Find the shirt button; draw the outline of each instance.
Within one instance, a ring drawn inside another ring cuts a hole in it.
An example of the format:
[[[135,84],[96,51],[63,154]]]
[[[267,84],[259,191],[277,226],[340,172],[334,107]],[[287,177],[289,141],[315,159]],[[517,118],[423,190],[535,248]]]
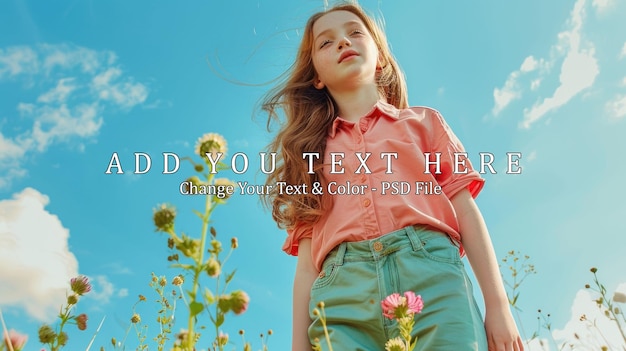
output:
[[[378,252],[382,251],[383,247],[383,244],[380,242],[375,242],[373,246],[374,250],[377,252]]]
[[[367,207],[371,204],[371,200],[370,199],[366,199],[363,201],[363,205],[366,207]]]

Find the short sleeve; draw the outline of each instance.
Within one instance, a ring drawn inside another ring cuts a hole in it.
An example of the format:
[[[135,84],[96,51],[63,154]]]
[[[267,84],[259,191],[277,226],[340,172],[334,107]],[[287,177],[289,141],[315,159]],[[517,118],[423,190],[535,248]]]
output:
[[[462,144],[445,121],[442,115],[438,112],[433,110],[432,117],[432,125],[433,131],[432,148],[431,152],[440,153],[440,174],[435,173],[436,165],[431,165],[430,170],[435,176],[435,178],[448,198],[451,198],[462,189],[467,188],[471,195],[474,199],[482,189],[484,183],[484,179],[480,175],[473,167]],[[434,156],[431,156],[430,161],[434,161]]]
[[[298,252],[299,240],[306,238],[312,238],[312,226],[299,222],[293,228],[287,229],[287,237],[282,247],[283,251],[290,255],[297,256]]]

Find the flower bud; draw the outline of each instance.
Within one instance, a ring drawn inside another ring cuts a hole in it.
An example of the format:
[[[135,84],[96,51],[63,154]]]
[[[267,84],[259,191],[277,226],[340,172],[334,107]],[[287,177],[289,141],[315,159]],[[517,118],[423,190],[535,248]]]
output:
[[[64,346],[66,345],[69,338],[67,334],[68,333],[62,332],[58,335],[58,343],[60,346]]]
[[[5,329],[5,336],[4,343],[9,351],[12,349],[16,351],[19,351],[23,349],[25,345],[28,340],[28,335],[18,333],[17,331],[11,329],[7,332]],[[1,343],[0,345],[0,349],[3,349]]]
[[[220,332],[217,338],[217,344],[222,347],[227,345],[229,338],[228,334],[224,333],[220,331]]]
[[[212,257],[208,260],[206,267],[206,271],[209,276],[213,278],[218,277],[221,273],[221,269],[220,265],[218,261]]]
[[[245,292],[240,290],[236,290],[231,293],[231,308],[233,312],[237,315],[241,314],[247,310],[250,298]]]
[[[131,318],[131,323],[136,324],[141,322],[141,319],[139,314],[136,313],[135,312]]]
[[[77,304],[78,300],[78,295],[74,294],[67,296],[67,304],[69,305],[73,305]]]
[[[238,239],[236,237],[232,237],[234,238],[231,238],[231,248],[234,249],[238,248]]]
[[[78,315],[75,319],[78,329],[82,331],[87,329],[87,321],[88,317],[85,313]]]
[[[48,325],[43,324],[39,329],[38,332],[39,339],[41,343],[46,344],[53,342],[57,335],[56,334],[54,330]]]
[[[222,245],[220,241],[216,240],[212,240],[211,242],[212,250],[216,252],[221,252],[222,248]]]

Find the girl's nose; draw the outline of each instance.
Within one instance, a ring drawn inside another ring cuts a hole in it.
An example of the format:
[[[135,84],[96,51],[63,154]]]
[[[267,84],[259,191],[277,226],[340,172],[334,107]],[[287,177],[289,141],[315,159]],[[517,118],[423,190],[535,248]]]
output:
[[[340,40],[338,45],[338,49],[342,49],[342,48],[351,46],[351,43],[348,38],[345,37]]]

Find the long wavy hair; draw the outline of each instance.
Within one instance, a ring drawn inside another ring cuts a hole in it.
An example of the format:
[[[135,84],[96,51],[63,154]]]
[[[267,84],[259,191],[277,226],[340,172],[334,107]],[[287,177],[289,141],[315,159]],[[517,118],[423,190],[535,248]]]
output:
[[[325,185],[325,180],[322,169],[328,131],[337,115],[337,107],[332,97],[326,88],[318,89],[313,86],[316,75],[312,59],[313,43],[313,26],[317,20],[327,13],[335,11],[348,11],[360,18],[372,37],[378,48],[380,69],[376,72],[376,81],[381,98],[398,108],[406,108],[408,104],[406,85],[404,75],[389,49],[386,37],[379,24],[355,3],[344,3],[314,14],[309,19],[304,30],[303,37],[295,61],[285,75],[283,81],[267,93],[261,101],[261,108],[268,113],[267,127],[270,132],[272,122],[278,122],[280,127],[274,139],[268,146],[268,151],[276,153],[276,170],[267,176],[266,185],[274,185],[278,182],[297,185],[306,184],[308,191],[304,194],[280,194],[276,190],[262,197],[264,204],[272,210],[272,216],[280,228],[292,228],[297,222],[315,223],[332,204],[330,200],[326,201],[322,195],[313,194],[311,190],[315,181]],[[308,152],[318,153],[320,157],[314,161],[314,174],[308,174],[308,162],[302,155]],[[280,119],[279,112],[282,108],[286,119]]]

